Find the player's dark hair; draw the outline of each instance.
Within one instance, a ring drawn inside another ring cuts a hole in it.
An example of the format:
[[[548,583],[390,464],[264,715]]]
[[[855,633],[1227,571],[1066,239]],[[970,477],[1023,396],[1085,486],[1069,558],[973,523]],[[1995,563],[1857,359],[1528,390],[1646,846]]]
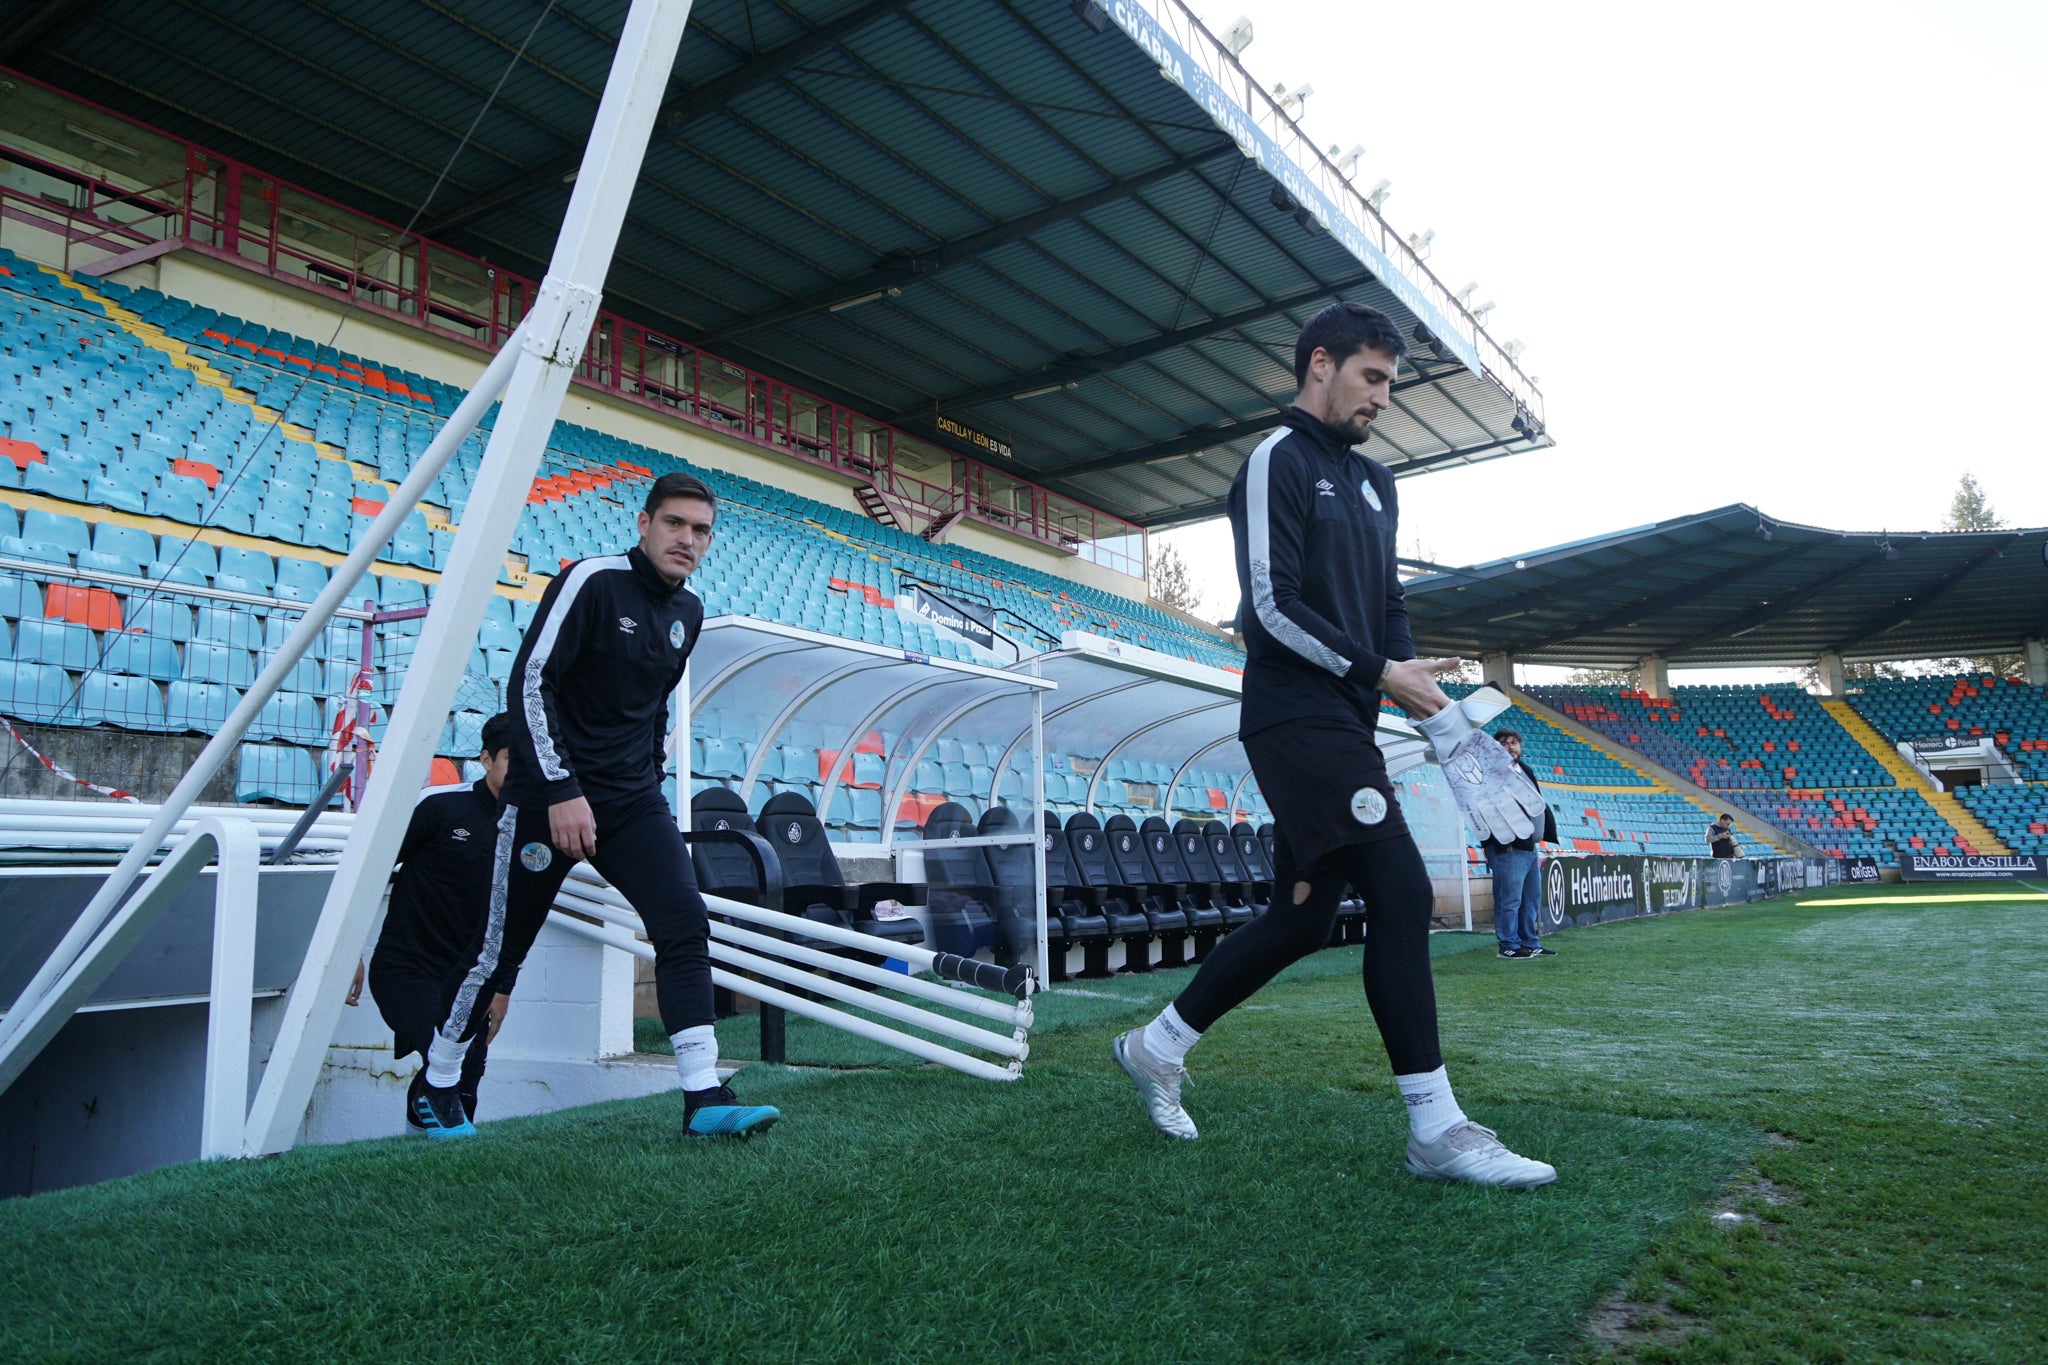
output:
[[[1494,732],[1495,740],[1502,742],[1511,739],[1521,742],[1523,737],[1513,729],[1504,728]]]
[[[1398,360],[1408,355],[1408,343],[1392,320],[1384,313],[1363,304],[1341,301],[1327,306],[1312,317],[1300,333],[1295,350],[1294,369],[1297,386],[1305,382],[1312,354],[1319,348],[1327,352],[1340,366],[1360,350],[1370,348],[1386,352]]]
[[[480,746],[482,754],[491,755],[510,747],[513,730],[513,721],[508,712],[500,712],[487,719],[481,728]]]
[[[652,515],[664,503],[672,499],[682,498],[702,501],[711,506],[715,514],[717,507],[717,498],[702,481],[691,475],[673,471],[657,478],[651,487],[642,509]]]

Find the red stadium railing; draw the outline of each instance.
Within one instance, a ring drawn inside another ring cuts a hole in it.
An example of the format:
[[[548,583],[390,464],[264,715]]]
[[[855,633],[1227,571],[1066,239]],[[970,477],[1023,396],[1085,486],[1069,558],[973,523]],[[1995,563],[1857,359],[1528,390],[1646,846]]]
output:
[[[0,183],[0,216],[59,238],[63,268],[118,268],[176,250],[193,252],[296,285],[349,296],[358,308],[492,351],[519,325],[539,283],[429,240],[405,238],[401,228],[7,69],[10,121],[0,133],[0,153],[26,187]],[[882,504],[908,520],[935,523],[964,518],[1008,531],[1142,580],[1147,554],[1143,528],[609,312],[599,313],[577,382],[875,486]],[[947,478],[944,483],[910,473],[901,464]]]

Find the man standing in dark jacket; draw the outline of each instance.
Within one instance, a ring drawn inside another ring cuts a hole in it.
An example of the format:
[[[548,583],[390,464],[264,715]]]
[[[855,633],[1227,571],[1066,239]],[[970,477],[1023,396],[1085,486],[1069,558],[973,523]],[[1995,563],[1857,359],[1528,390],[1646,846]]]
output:
[[[707,911],[661,781],[666,708],[702,626],[703,604],[683,584],[711,545],[717,500],[699,480],[673,472],[654,481],[638,519],[639,544],[625,553],[570,563],[551,581],[514,660],[508,686],[513,752],[494,844],[491,901],[470,965],[456,987],[431,1045],[419,1109],[422,1125],[447,1137],[473,1133],[455,1096],[464,1056],[484,1017],[479,1003],[517,971],[575,861],[587,858],[636,910],[655,950],[656,1001],[674,1049],[685,1095],[685,1137],[744,1136],[766,1128],[780,1117],[774,1108],[741,1105],[717,1078]]]
[[[1148,1025],[1114,1039],[1112,1056],[1136,1086],[1157,1131],[1193,1140],[1196,1127],[1179,1101],[1185,1057],[1206,1031],[1291,963],[1326,944],[1345,886],[1355,888],[1368,910],[1363,986],[1410,1120],[1406,1169],[1423,1178],[1526,1188],[1556,1179],[1552,1166],[1518,1156],[1459,1109],[1441,1055],[1428,941],[1434,889],[1374,738],[1382,692],[1404,708],[1438,751],[1447,785],[1467,816],[1510,838],[1534,829],[1528,815],[1542,804],[1496,743],[1435,682],[1457,659],[1416,659],[1396,563],[1397,510],[1393,475],[1356,449],[1386,407],[1406,343],[1387,316],[1363,305],[1339,302],[1322,310],[1302,329],[1294,353],[1297,394],[1280,427],[1247,458],[1229,494],[1246,645],[1239,733],[1260,789],[1276,816],[1276,871],[1271,905],[1257,920],[1220,940],[1181,995]]]
[[[1481,844],[1492,874],[1495,929],[1500,959],[1526,959],[1557,954],[1542,944],[1537,925],[1542,889],[1537,842],[1555,843],[1557,836],[1554,814],[1546,806],[1541,833],[1504,842],[1488,837]],[[1523,741],[1518,733],[1510,729],[1496,731],[1494,736],[1531,782],[1541,788],[1533,771],[1522,758]]]

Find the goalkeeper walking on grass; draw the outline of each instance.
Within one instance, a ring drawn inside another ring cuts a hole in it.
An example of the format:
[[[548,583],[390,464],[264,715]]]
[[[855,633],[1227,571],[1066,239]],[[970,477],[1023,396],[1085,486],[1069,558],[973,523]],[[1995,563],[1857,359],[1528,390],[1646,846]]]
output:
[[[1469,826],[1504,843],[1533,833],[1543,800],[1478,721],[1485,713],[1446,698],[1435,679],[1458,659],[1416,659],[1396,564],[1396,487],[1388,469],[1355,450],[1385,407],[1406,343],[1388,317],[1362,305],[1338,302],[1310,319],[1296,345],[1297,397],[1279,429],[1253,452],[1237,476],[1229,496],[1246,650],[1239,732],[1260,788],[1275,815],[1277,853],[1272,904],[1259,919],[1219,942],[1183,993],[1150,1024],[1114,1040],[1113,1057],[1137,1086],[1156,1129],[1168,1136],[1193,1140],[1198,1131],[1179,1101],[1186,1056],[1207,1030],[1291,963],[1326,944],[1346,884],[1366,903],[1363,985],[1411,1122],[1405,1168],[1419,1177],[1526,1188],[1555,1180],[1552,1166],[1518,1156],[1459,1109],[1441,1055],[1428,941],[1433,889],[1374,739],[1382,693],[1400,705],[1432,744]]]

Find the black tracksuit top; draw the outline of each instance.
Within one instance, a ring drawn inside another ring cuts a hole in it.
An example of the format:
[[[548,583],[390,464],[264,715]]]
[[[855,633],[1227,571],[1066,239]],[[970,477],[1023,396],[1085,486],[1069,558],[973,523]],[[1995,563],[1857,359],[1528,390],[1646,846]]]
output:
[[[488,906],[501,805],[481,778],[474,783],[425,788],[419,795],[398,855],[399,869],[374,957],[388,964],[435,978],[445,976],[472,947]]]
[[[1393,476],[1384,466],[1350,447],[1341,435],[1299,408],[1290,408],[1282,425],[1251,454],[1234,479],[1228,501],[1241,594],[1240,627],[1247,655],[1242,691],[1240,737],[1301,720],[1343,721],[1375,731],[1379,718],[1378,682],[1388,661],[1413,659],[1415,652],[1396,562],[1397,503]]]
[[[506,799],[516,805],[552,805],[584,795],[595,807],[661,793],[667,700],[680,680],[704,619],[701,601],[681,583],[671,587],[636,546],[623,555],[599,556],[572,563],[553,579],[515,657],[508,683],[508,711],[514,722]]]

